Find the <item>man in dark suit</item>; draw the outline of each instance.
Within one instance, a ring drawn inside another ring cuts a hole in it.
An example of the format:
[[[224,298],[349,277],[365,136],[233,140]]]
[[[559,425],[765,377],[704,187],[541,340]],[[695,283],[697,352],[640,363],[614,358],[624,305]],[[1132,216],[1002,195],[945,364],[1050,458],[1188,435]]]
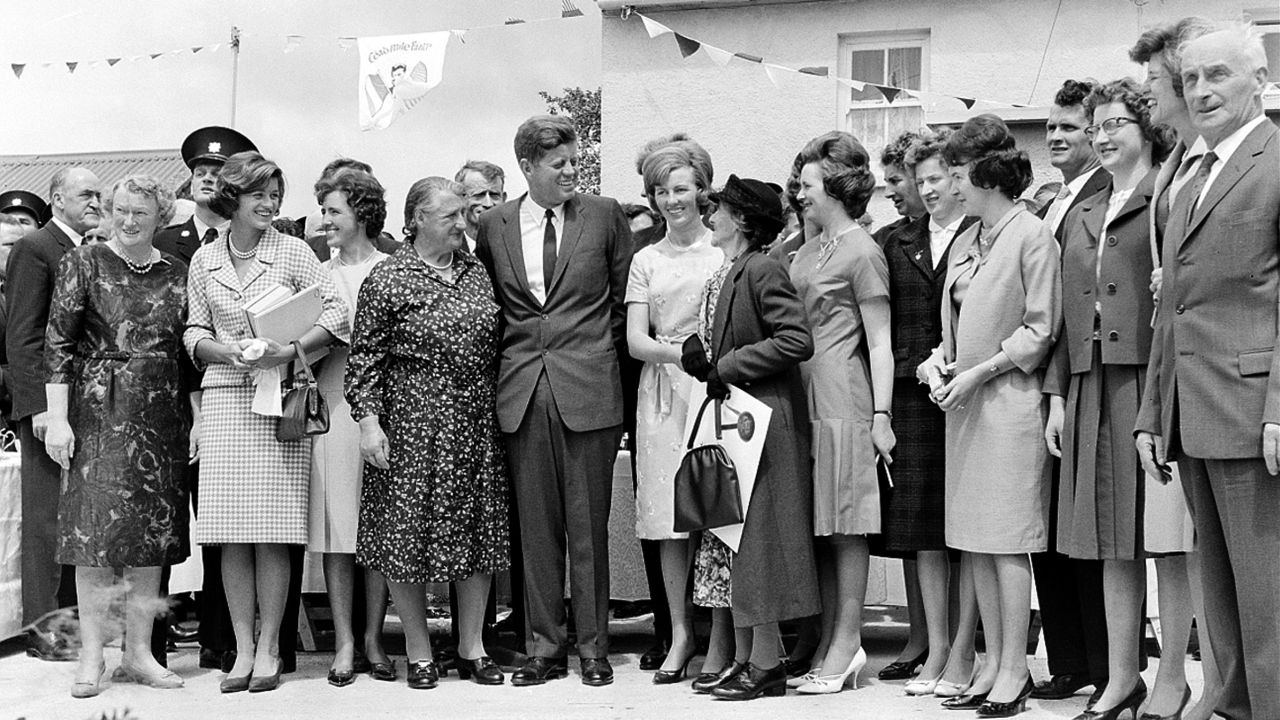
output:
[[[577,193],[577,136],[571,121],[563,116],[534,116],[521,125],[515,139],[516,156],[530,192],[481,215],[476,254],[490,272],[504,323],[498,386],[498,417],[508,457],[524,555],[528,662],[512,676],[513,685],[531,685],[567,675],[567,630],[563,599],[566,539],[582,679],[586,685],[607,685],[614,679],[608,659],[608,519],[612,490],[612,466],[620,440],[623,412],[618,352],[625,347],[625,294],[632,241],[625,216],[616,200]]]
[[[57,514],[61,475],[59,466],[47,455],[43,442],[46,425],[44,339],[57,269],[63,254],[84,242],[84,234],[97,227],[101,219],[99,178],[86,168],[70,168],[57,171],[50,184],[52,218],[44,227],[16,241],[8,260],[6,302],[8,313],[6,348],[11,371],[9,379],[13,402],[12,419],[18,423],[21,444],[22,500],[22,591],[24,624],[36,623],[28,632],[28,654],[46,660],[75,660],[76,653],[56,627],[61,622],[54,611],[76,605],[74,573],[70,567],[62,567],[56,562]]]
[[[1267,59],[1256,29],[1236,22],[1185,43],[1180,50],[1183,93],[1205,155],[1192,161],[1195,171],[1173,200],[1163,244],[1163,280],[1145,392],[1136,427],[1136,445],[1145,470],[1158,477],[1166,460],[1177,459],[1201,554],[1207,628],[1222,682],[1222,694],[1214,711],[1225,718],[1280,718],[1280,480],[1280,377],[1278,297],[1280,278],[1280,131],[1263,115],[1261,95],[1267,83]]]
[[[467,212],[465,233],[467,248],[470,252],[475,252],[475,240],[478,233],[480,215],[508,199],[505,190],[505,173],[499,165],[483,160],[469,160],[455,173],[454,180],[463,185],[466,191]]]
[[[1056,549],[1059,475],[1055,459],[1049,514],[1050,550],[1032,555],[1032,565],[1051,678],[1037,684],[1031,696],[1040,699],[1062,699],[1089,685],[1095,686],[1095,696],[1100,694],[1108,678],[1107,645],[1101,561],[1070,559]],[[1083,101],[1096,85],[1093,81],[1067,80],[1057,93],[1046,124],[1046,140],[1052,165],[1062,173],[1063,186],[1056,198],[1042,207],[1038,215],[1048,223],[1061,243],[1063,221],[1070,210],[1082,201],[1107,187],[1111,175],[1101,167],[1085,130],[1089,123]]]

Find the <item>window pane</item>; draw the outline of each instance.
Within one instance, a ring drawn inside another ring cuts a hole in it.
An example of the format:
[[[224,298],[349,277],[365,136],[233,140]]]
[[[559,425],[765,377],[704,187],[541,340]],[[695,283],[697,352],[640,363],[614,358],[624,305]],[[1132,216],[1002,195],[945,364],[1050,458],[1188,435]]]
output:
[[[1272,83],[1275,79],[1280,78],[1280,27],[1272,26],[1266,29],[1276,28],[1270,32],[1266,32],[1262,37],[1268,65],[1268,77]]]
[[[888,68],[888,80],[886,84],[895,87],[917,90],[921,89],[922,48],[918,47],[909,47],[907,48],[893,48],[888,51],[887,64]]]
[[[885,50],[858,50],[851,53],[851,79],[866,82],[883,84],[885,75]],[[851,89],[851,101],[858,102],[883,100],[883,96],[874,88],[868,87],[861,91]]]

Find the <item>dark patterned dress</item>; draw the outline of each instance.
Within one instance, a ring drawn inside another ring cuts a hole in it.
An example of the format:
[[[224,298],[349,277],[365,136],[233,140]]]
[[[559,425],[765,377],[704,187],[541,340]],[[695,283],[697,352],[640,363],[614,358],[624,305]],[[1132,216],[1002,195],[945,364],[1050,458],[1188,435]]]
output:
[[[102,567],[144,567],[178,563],[189,555],[187,449],[189,375],[182,371],[180,350],[187,311],[187,268],[168,254],[142,274],[132,271],[110,247],[95,242],[65,254],[60,266],[46,331],[45,356],[50,383],[70,385],[69,422],[75,434],[74,457],[59,500],[57,561],[62,564]]]
[[[367,466],[362,490],[356,562],[382,572],[390,581],[406,583],[451,582],[509,567],[508,482],[498,434],[496,392],[499,311],[487,273],[471,253],[454,252],[452,282],[447,281],[424,262],[409,242],[375,268],[360,288],[352,346],[347,365],[346,394],[354,419],[377,414],[390,446],[389,471]]]

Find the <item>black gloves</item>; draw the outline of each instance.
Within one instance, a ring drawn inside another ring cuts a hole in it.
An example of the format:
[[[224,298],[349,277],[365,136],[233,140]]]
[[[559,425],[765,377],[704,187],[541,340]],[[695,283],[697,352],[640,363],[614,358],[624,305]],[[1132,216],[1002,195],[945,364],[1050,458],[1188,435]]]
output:
[[[685,340],[682,346],[681,365],[685,372],[702,382],[707,382],[708,373],[714,370],[714,365],[707,359],[704,347],[698,335],[694,334]]]
[[[727,386],[720,378],[715,364],[708,360],[702,343],[698,335],[694,334],[687,338],[682,345],[681,365],[684,371],[698,380],[707,384],[707,395],[714,399],[721,400],[729,396],[729,390]]]

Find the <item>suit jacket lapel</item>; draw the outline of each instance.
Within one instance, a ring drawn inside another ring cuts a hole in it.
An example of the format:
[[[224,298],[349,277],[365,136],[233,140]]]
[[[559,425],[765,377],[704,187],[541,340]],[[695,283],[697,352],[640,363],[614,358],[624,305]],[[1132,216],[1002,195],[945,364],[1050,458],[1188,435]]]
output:
[[[1263,123],[1249,134],[1204,193],[1202,201],[1195,207],[1180,241],[1179,247],[1196,231],[1216,204],[1256,165],[1255,157],[1262,152],[1269,139],[1280,132],[1270,121]],[[1191,199],[1181,208],[1185,218]],[[1191,195],[1189,192],[1180,192],[1179,197]]]
[[[506,251],[518,286],[528,298],[536,302],[536,298],[532,294],[528,282],[527,271],[523,254],[523,244],[521,231],[520,214],[523,203],[528,201],[527,194],[504,207],[501,215],[503,226],[501,237],[502,244]]]
[[[726,341],[730,308],[733,302],[737,287],[737,282],[744,269],[746,260],[750,256],[751,252],[747,252],[735,261],[726,276],[717,301],[715,315],[713,319],[712,352],[713,361],[723,356],[723,347]]]
[[[970,251],[980,231],[980,224],[976,222],[963,230],[951,243],[941,297],[944,342],[943,343],[944,359],[948,362],[953,361],[955,354],[953,330],[955,310],[950,298],[952,289],[959,274],[966,265],[975,261],[970,255]]]
[[[202,244],[202,239],[197,234],[197,230],[193,219],[189,218],[183,225],[178,235],[177,244],[186,257],[192,257]]]
[[[1118,223],[1131,214],[1139,212],[1151,204],[1154,190],[1154,184],[1157,172],[1154,168],[1141,180],[1112,221],[1113,224]]]
[[[932,280],[934,276],[933,261],[931,254],[930,228],[928,215],[922,217],[918,223],[914,223],[900,232],[899,249],[925,278]]]
[[[76,247],[76,243],[56,224],[51,220],[46,223],[46,227],[62,249],[64,253],[72,250]]]
[[[1079,206],[1079,219],[1087,234],[1088,238],[1087,247],[1096,248],[1100,238],[1104,231],[1105,217],[1110,193],[1096,195]]]
[[[576,195],[565,203],[564,216],[564,221],[557,254],[556,264],[553,275],[551,287],[547,289],[548,299],[553,291],[558,285],[560,280],[581,236],[587,220],[583,206]]]

